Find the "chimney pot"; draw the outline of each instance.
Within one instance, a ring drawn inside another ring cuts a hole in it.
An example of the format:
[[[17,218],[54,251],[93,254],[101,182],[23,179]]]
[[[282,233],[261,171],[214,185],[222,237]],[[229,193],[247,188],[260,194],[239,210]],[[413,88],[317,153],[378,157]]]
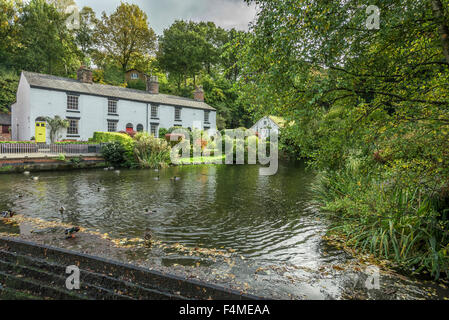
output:
[[[158,77],[156,76],[147,76],[147,81],[146,86],[147,92],[151,93],[152,94],[158,94],[159,92],[159,86]]]
[[[85,66],[84,65],[80,67],[77,73],[77,80],[83,83],[93,83],[93,78],[92,71]]]
[[[202,102],[204,102],[204,92],[202,86],[198,86],[194,92],[194,100]]]

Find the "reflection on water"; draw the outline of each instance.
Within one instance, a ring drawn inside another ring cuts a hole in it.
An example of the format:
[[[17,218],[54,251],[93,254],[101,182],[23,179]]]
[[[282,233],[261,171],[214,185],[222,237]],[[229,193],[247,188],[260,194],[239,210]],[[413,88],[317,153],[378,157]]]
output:
[[[340,251],[324,248],[320,238],[326,229],[326,221],[313,205],[310,187],[313,177],[301,163],[289,164],[280,164],[278,173],[273,176],[259,176],[259,166],[215,165],[174,167],[156,172],[152,170],[123,170],[118,174],[112,171],[97,170],[41,173],[37,182],[24,175],[0,175],[0,209],[11,207],[19,213],[27,216],[55,220],[96,230],[118,238],[143,237],[146,230],[151,229],[153,236],[164,243],[171,244],[179,243],[187,247],[217,248],[232,249],[248,263],[234,268],[215,267],[222,273],[231,271],[239,276],[241,280],[261,289],[261,294],[277,292],[314,298],[337,297],[346,280],[334,279],[332,272],[314,273],[305,270],[321,270],[330,263],[346,259]],[[255,275],[261,266],[301,266],[294,272],[284,271],[281,280],[285,282],[281,287],[267,271],[261,275]],[[195,257],[175,256],[162,258],[162,264],[174,263],[187,265],[195,263]],[[62,205],[66,210],[62,216],[58,211]],[[175,175],[182,178],[178,181],[169,180]],[[289,281],[293,276],[300,280],[294,283]],[[21,227],[20,232],[27,233],[26,227]],[[147,210],[156,211],[152,214],[146,214]],[[154,180],[159,174],[160,180]]]
[[[61,219],[66,222],[96,229],[120,237],[142,237],[145,230],[150,227],[156,237],[168,243],[178,242],[187,245],[214,248],[233,248],[245,256],[282,261],[312,261],[317,259],[316,238],[323,229],[323,224],[316,219],[317,215],[310,202],[309,186],[312,175],[306,173],[302,165],[281,166],[276,176],[259,176],[258,166],[196,166],[178,167],[160,171],[123,171],[119,174],[109,171],[92,171],[43,173],[39,175],[39,181],[32,181],[25,176],[17,175],[0,176],[0,207],[6,207],[9,203],[18,212],[26,215],[48,219]],[[67,211],[61,216],[58,210],[63,205]],[[173,182],[169,177],[180,176],[181,180]],[[157,212],[147,215],[146,208]],[[153,180],[160,173],[160,181]],[[24,194],[19,199],[17,193]]]

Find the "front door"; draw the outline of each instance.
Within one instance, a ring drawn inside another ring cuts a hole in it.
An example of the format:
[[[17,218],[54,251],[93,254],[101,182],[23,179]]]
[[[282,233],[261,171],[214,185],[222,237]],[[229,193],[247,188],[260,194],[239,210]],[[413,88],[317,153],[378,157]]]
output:
[[[45,143],[46,141],[46,124],[45,122],[41,122],[37,121],[35,125],[35,137],[36,143]]]

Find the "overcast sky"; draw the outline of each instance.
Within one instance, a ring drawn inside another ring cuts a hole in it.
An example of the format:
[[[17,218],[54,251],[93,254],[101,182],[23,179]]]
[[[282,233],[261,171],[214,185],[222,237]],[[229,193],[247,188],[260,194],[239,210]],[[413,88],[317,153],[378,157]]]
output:
[[[241,30],[248,30],[248,23],[254,20],[256,12],[255,5],[248,6],[243,0],[127,0],[126,2],[136,4],[148,14],[150,27],[154,29],[157,34],[161,35],[164,29],[168,27],[176,20],[213,21],[217,25],[227,29],[234,28]],[[104,11],[109,14],[114,11],[120,3],[120,0],[75,0],[80,9],[84,6],[88,6],[94,9],[98,17]]]

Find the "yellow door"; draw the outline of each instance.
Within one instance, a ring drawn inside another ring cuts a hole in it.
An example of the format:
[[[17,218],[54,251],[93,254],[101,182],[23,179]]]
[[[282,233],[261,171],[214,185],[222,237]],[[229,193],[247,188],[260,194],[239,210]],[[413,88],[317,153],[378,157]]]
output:
[[[36,143],[45,143],[46,141],[46,123],[44,122],[36,122],[35,127],[35,135]]]

